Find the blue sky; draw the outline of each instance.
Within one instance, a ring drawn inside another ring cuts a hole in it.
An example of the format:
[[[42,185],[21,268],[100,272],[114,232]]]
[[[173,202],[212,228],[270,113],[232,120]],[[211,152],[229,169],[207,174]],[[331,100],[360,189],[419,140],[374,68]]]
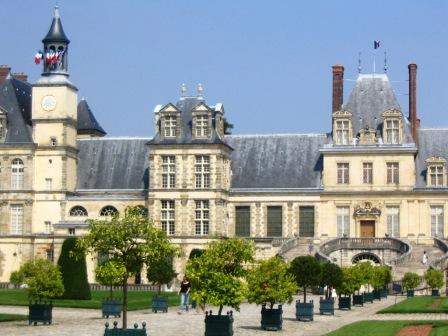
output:
[[[65,33],[71,39],[69,61],[71,80],[79,89],[79,98],[85,97],[104,129],[112,136],[152,136],[154,129],[154,105],[177,101],[181,84],[186,83],[191,94],[195,94],[197,83],[203,83],[205,98],[209,104],[224,103],[227,118],[235,125],[234,132],[239,134],[327,132],[331,124],[331,64],[342,63],[345,67],[345,100],[357,75],[358,52],[362,53],[363,73],[371,73],[373,61],[373,40],[381,40],[381,48],[377,54],[377,72],[382,72],[383,51],[388,52],[389,74],[404,114],[408,114],[407,64],[414,60],[418,65],[418,114],[424,127],[448,127],[448,2],[408,0],[380,1],[266,1],[254,0],[236,1],[184,0],[116,1],[58,0]],[[0,21],[1,54],[0,63],[12,66],[13,71],[26,71],[32,84],[40,76],[41,68],[33,64],[33,57],[50,25],[56,1],[0,0],[2,15]]]

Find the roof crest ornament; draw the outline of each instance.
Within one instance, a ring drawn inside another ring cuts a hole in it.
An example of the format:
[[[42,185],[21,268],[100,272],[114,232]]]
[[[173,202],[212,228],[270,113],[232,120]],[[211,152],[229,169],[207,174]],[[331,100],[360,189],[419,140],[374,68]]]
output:
[[[55,5],[54,14],[54,18],[60,18],[59,8],[58,4]]]
[[[388,69],[387,62],[387,52],[384,52],[384,73],[386,74]]]
[[[202,97],[203,95],[203,93],[204,89],[202,84],[200,83],[198,83],[197,88],[198,97]]]
[[[358,72],[360,75],[362,71],[361,58],[361,52],[359,52],[358,55]]]
[[[181,88],[181,97],[185,97],[187,93],[187,87],[185,83],[182,83]]]

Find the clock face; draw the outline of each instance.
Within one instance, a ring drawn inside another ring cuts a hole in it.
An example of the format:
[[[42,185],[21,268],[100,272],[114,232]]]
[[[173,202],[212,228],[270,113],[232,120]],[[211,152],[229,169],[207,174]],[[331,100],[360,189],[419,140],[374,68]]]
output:
[[[53,96],[49,95],[45,96],[44,96],[41,102],[41,105],[44,110],[49,111],[53,110],[56,106],[56,100]]]

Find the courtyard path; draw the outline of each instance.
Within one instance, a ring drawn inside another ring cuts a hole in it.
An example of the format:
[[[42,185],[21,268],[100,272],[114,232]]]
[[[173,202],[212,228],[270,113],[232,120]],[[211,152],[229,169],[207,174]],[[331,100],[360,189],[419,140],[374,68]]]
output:
[[[375,312],[404,299],[389,296],[389,298],[372,304],[368,303],[363,307],[356,307],[349,311],[342,311],[336,310],[334,316],[327,316],[315,315],[315,322],[300,322],[295,319],[295,308],[294,304],[284,306],[283,319],[284,317],[283,330],[274,334],[286,336],[312,336],[323,335],[344,325],[361,320],[417,320],[421,319],[428,320],[448,320],[448,314],[381,314],[375,315]],[[63,308],[53,308],[53,326],[46,325],[28,326],[27,321],[6,322],[0,324],[0,335],[11,336],[99,336],[103,335],[106,319],[102,319],[100,310]],[[155,314],[147,310],[133,311],[128,314],[129,325],[146,321],[149,336],[198,336],[204,334],[204,315],[198,314],[193,310],[178,316],[176,308],[171,308],[167,314],[160,313]],[[241,313],[235,312],[234,332],[236,336],[265,335],[269,333],[260,329],[260,307],[244,303],[241,307]],[[0,306],[0,313],[16,313],[27,314],[27,307]],[[319,302],[317,296],[312,296],[314,303]],[[318,313],[318,303],[315,306],[315,313]],[[115,319],[109,319],[110,325]]]

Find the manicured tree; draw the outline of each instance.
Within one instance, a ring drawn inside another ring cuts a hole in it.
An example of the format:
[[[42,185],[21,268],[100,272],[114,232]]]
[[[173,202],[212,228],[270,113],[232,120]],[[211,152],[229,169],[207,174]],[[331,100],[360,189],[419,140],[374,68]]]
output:
[[[162,257],[171,258],[175,255],[176,249],[170,242],[165,233],[161,230],[153,226],[148,217],[143,213],[139,207],[127,207],[122,218],[117,214],[110,218],[103,220],[88,220],[89,225],[88,234],[77,241],[78,254],[87,252],[94,253],[108,253],[109,259],[124,266],[126,270],[123,279],[123,312],[122,317],[123,325],[123,329],[127,329],[128,291],[128,278],[140,271],[144,264],[148,265],[154,260],[160,260]]]
[[[436,269],[429,269],[425,272],[424,277],[428,285],[433,289],[438,289],[442,287],[444,283],[443,278],[443,271]]]
[[[95,277],[98,282],[103,285],[110,287],[110,298],[113,298],[113,286],[122,286],[124,278],[126,273],[126,269],[124,265],[118,261],[114,260],[108,260],[95,268]]]
[[[255,267],[249,271],[247,276],[248,290],[248,294],[247,296],[249,303],[264,304],[269,303],[271,310],[276,302],[278,304],[283,304],[284,302],[291,303],[293,299],[293,295],[297,292],[297,286],[294,278],[290,273],[288,269],[289,266],[282,260],[277,257],[272,257],[272,258],[262,261]]]
[[[372,283],[373,271],[373,267],[371,263],[367,261],[365,262],[360,262],[354,266],[361,285],[367,285],[368,287],[368,291],[370,291],[370,284]],[[358,288],[358,292],[359,294],[359,290]]]
[[[335,288],[339,287],[341,285],[343,278],[343,274],[341,268],[336,264],[327,262],[322,265],[321,279],[319,283],[323,286],[327,286],[327,290],[328,291],[330,287]],[[329,296],[327,292],[327,297]]]
[[[416,288],[419,284],[420,283],[420,279],[419,275],[413,272],[408,272],[406,273],[405,273],[402,280],[402,284],[404,288],[408,289],[412,289]]]
[[[391,271],[389,267],[385,265],[380,265],[382,266],[377,266],[373,268],[372,276],[371,279],[371,283],[372,285],[375,290],[379,290],[386,287],[388,283],[390,283],[392,279],[392,276]]]
[[[239,306],[246,296],[246,285],[243,279],[246,275],[245,264],[253,261],[254,251],[254,246],[252,242],[241,238],[231,238],[211,242],[201,255],[195,258],[190,259],[187,264],[186,274],[192,285],[192,299],[198,302],[211,304],[219,307],[218,315],[221,315],[224,306],[230,306],[239,312]]]
[[[36,298],[40,300],[46,298],[53,298],[62,295],[64,289],[61,274],[57,266],[45,259],[38,259],[29,261],[22,265],[18,272],[19,273],[18,277],[22,279],[27,286],[28,294],[30,298]]]
[[[63,241],[61,253],[58,260],[58,265],[61,272],[64,286],[64,292],[61,298],[67,299],[84,300],[91,300],[91,294],[87,276],[87,270],[85,256],[77,256],[73,255],[76,248],[77,237],[71,237]]]
[[[290,272],[294,275],[296,282],[298,286],[303,287],[304,293],[304,303],[306,303],[306,288],[319,285],[321,278],[321,264],[315,257],[309,256],[299,256],[294,259],[291,263],[290,268]]]
[[[23,285],[24,279],[23,274],[19,271],[15,271],[10,274],[10,283],[12,283],[15,287],[19,287],[22,283]]]
[[[173,269],[173,263],[172,258],[163,257],[158,260],[153,260],[147,264],[147,277],[149,281],[158,286],[158,291],[160,296],[162,285],[168,283],[175,277],[175,273]]]
[[[336,286],[336,289],[339,295],[343,295],[342,294],[350,296],[351,295],[360,288],[361,284],[361,281],[358,275],[358,273],[354,266],[350,266],[352,267],[344,267],[340,270],[342,270],[342,281],[339,286]]]

